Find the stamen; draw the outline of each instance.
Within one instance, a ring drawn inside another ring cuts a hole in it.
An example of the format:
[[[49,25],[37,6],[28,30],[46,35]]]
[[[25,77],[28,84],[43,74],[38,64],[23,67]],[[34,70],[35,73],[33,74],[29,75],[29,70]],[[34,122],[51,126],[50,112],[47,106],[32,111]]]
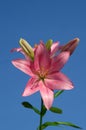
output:
[[[37,70],[37,74],[40,79],[43,80],[45,79],[47,74],[48,74],[48,70],[45,70],[43,66],[38,72]]]

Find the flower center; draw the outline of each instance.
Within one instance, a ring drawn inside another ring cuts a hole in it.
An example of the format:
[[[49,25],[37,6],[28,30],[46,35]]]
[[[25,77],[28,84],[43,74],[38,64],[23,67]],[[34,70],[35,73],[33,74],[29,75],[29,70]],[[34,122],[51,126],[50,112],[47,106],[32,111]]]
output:
[[[43,68],[41,68],[37,73],[38,76],[40,80],[44,80],[46,77],[48,73],[48,70],[46,70]]]

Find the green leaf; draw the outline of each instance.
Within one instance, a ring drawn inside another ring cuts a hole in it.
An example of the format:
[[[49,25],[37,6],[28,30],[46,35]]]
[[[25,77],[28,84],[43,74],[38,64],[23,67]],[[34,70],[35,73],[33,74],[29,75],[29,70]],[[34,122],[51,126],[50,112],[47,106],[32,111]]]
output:
[[[35,112],[40,115],[40,111],[36,108],[32,106],[29,102],[22,102],[22,105],[27,108],[30,109],[31,109]]]
[[[64,90],[59,90],[61,91],[57,91],[54,95],[54,98],[58,97],[58,96],[64,92]]]
[[[53,40],[52,41],[51,39],[47,41],[46,44],[45,44],[47,49],[50,50],[51,46],[52,46]]]
[[[62,110],[59,108],[55,107],[51,107],[50,110],[50,111],[55,113],[62,114]]]
[[[82,128],[70,122],[59,122],[59,124],[69,126],[80,129],[82,129]]]
[[[40,128],[44,129],[49,126],[57,126],[61,125],[70,126],[75,128],[82,129],[82,128],[76,125],[69,122],[46,122],[40,126],[42,127]]]

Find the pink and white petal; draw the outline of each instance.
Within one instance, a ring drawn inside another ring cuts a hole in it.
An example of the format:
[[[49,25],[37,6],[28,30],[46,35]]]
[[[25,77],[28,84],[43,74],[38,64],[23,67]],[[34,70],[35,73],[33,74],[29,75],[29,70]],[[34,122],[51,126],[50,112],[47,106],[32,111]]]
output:
[[[38,90],[39,92],[38,79],[36,78],[31,78],[28,82],[26,86],[22,95],[23,96],[29,96],[37,92]]]
[[[51,79],[60,80],[70,84],[73,85],[73,84],[69,78],[64,74],[61,72],[53,72],[55,73],[51,73],[50,75],[47,75],[47,78]]]
[[[34,73],[31,71],[30,62],[26,60],[22,59],[15,59],[17,60],[13,60],[12,63],[15,67],[27,74],[31,76],[34,76]]]
[[[51,48],[50,52],[51,50],[50,54],[51,58],[59,49],[58,44],[59,46],[59,42],[56,42],[52,44]]]
[[[26,58],[26,55],[22,49],[23,48],[14,48],[10,51],[12,52],[16,52],[14,51],[22,53]]]
[[[15,52],[21,52],[22,50],[22,48],[14,48],[10,51],[13,52],[17,51]]]
[[[70,83],[68,83],[64,81],[62,81],[58,79],[59,80],[53,79],[45,79],[45,83],[46,87],[47,87],[53,90],[69,90],[73,88],[73,85]]]
[[[23,50],[21,49],[23,48],[14,48],[10,51],[12,52],[16,52],[14,51],[22,53],[25,57],[27,60],[31,60],[29,56],[27,56]]]
[[[61,70],[68,60],[70,56],[70,53],[68,52],[63,52],[61,53],[57,56],[53,57],[51,63],[50,74],[51,72],[60,71]]]
[[[50,64],[50,58],[48,50],[46,48],[43,43],[40,43],[35,50],[35,55],[34,62],[34,66],[36,70],[40,70],[42,68],[46,69],[49,68]]]
[[[54,93],[51,89],[46,87],[44,83],[41,81],[39,83],[40,91],[43,101],[44,104],[47,109],[49,110],[52,105],[54,98]]]

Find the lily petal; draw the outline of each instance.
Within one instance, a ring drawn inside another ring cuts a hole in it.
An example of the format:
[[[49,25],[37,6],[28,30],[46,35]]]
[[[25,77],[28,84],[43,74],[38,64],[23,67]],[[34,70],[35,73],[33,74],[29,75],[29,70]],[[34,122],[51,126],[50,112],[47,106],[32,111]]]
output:
[[[52,44],[51,49],[50,56],[52,57],[59,49],[58,44],[59,46],[59,42],[56,42]]]
[[[14,48],[10,51],[12,52],[16,52],[14,51],[22,53],[25,57],[27,60],[31,60],[29,56],[27,56],[25,52],[24,52],[22,48]],[[33,50],[34,52],[34,49]]]
[[[41,80],[39,83],[40,88],[40,92],[44,103],[45,107],[49,110],[52,105],[54,98],[54,93],[51,89],[47,88],[43,82]]]
[[[11,52],[16,52],[14,51],[18,52],[22,52],[22,48],[15,48],[11,49]]]
[[[45,44],[40,43],[37,47],[35,51],[34,64],[35,69],[38,70],[43,69],[41,68],[45,69],[49,68],[50,64],[50,57],[48,51],[44,45]]]
[[[59,55],[52,58],[51,67],[50,72],[60,71],[66,63],[68,61],[70,54],[70,53],[65,51],[65,52],[60,53]]]
[[[55,89],[62,90],[69,90],[73,88],[74,87],[72,82],[71,82],[67,76],[60,72],[56,72],[58,73],[54,73],[50,75],[49,74],[45,80],[45,83],[48,88],[55,90]]]
[[[31,70],[30,64],[31,64],[29,60],[28,61],[23,59],[15,59],[17,60],[13,60],[12,63],[15,67],[27,74],[31,76],[35,75],[34,74]]]
[[[47,87],[53,90],[69,90],[73,88],[73,86],[63,81],[51,79],[45,79],[45,83]]]
[[[31,78],[28,82],[22,95],[23,96],[29,96],[33,94],[38,91],[39,91],[38,82],[39,81],[35,78]]]
[[[47,76],[47,78],[52,79],[64,81],[72,85],[73,85],[73,84],[67,76],[61,72],[53,72],[55,73],[51,73],[51,74]]]

